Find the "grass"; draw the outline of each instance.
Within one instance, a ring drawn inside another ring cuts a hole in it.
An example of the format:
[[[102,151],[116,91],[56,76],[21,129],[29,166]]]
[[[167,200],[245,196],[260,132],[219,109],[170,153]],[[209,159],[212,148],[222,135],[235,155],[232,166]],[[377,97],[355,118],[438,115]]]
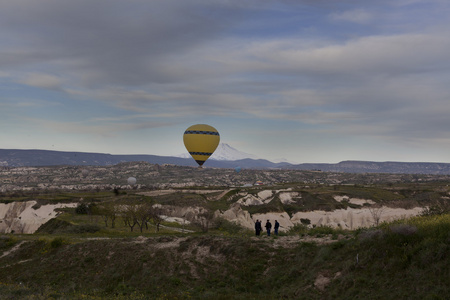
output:
[[[444,299],[450,290],[449,281],[450,262],[448,258],[450,233],[450,214],[434,216],[418,217],[351,233],[324,227],[309,229],[302,227],[292,231],[289,235],[329,236],[335,234],[346,234],[353,237],[323,245],[304,242],[288,247],[275,247],[273,242],[281,238],[254,238],[232,230],[212,232],[205,234],[150,236],[142,243],[129,237],[101,240],[75,240],[76,236],[42,236],[38,239],[30,240],[12,255],[0,260],[0,291],[2,295],[32,299],[31,295],[39,294],[46,299],[51,296],[55,298],[120,299],[146,298],[159,299],[217,298],[250,299],[390,299],[397,298],[420,299]],[[323,291],[314,286],[319,275],[331,279]],[[18,235],[14,241],[8,241],[1,249],[9,248],[22,238]],[[26,262],[18,263],[26,257]],[[376,231],[380,234],[367,234]]]
[[[171,194],[170,194],[153,197],[157,203],[163,204],[164,205],[187,206],[204,206],[206,202],[207,201],[205,196],[201,194],[191,193],[186,193],[179,192]]]
[[[254,237],[254,233],[220,218],[206,234],[193,225],[184,228],[197,231],[193,233],[182,233],[162,228],[158,234],[153,226],[141,233],[136,227],[133,233],[118,217],[115,228],[105,227],[100,215],[76,214],[73,209],[63,209],[58,218],[49,222],[35,235],[5,235],[0,238],[0,255],[22,242],[18,250],[0,259],[0,299],[262,299],[444,299],[450,292],[450,214],[440,211],[439,215],[434,214],[383,224],[377,227],[357,230],[352,232],[320,226],[314,228],[298,225],[277,237]],[[276,195],[273,203],[247,208],[251,212],[293,211],[304,209],[334,209],[349,204],[336,202],[332,195],[346,195],[350,197],[370,199],[388,204],[404,201],[436,201],[436,195],[447,195],[448,189],[434,183],[418,184],[364,186],[346,185],[337,186],[315,185],[305,186],[299,184],[292,189],[302,195],[293,205],[283,205]],[[212,201],[208,196],[218,196],[217,192],[212,194],[178,193],[150,198],[138,195],[133,191],[121,192],[117,195],[112,192],[69,192],[41,195],[41,199],[51,201],[70,199],[94,203],[109,202],[118,203],[147,202],[178,206],[195,206],[225,210],[241,189],[234,189],[219,201]],[[332,240],[325,245],[303,241],[292,244],[283,244],[283,239],[294,239],[299,237]],[[321,290],[316,283],[317,278],[329,278],[329,283]],[[255,194],[268,186],[246,190]],[[176,229],[184,226],[172,223],[163,223]]]

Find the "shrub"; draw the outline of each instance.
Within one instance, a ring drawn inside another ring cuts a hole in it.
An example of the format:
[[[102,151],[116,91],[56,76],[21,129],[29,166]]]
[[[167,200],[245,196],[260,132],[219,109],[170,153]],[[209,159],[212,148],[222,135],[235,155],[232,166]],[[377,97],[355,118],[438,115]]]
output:
[[[327,226],[321,226],[323,225],[316,227],[315,227],[309,230],[308,234],[312,236],[313,235],[324,235],[333,234],[339,231],[331,227]]]
[[[88,214],[89,210],[89,209],[88,205],[84,203],[79,203],[81,204],[78,204],[75,210],[76,214]]]
[[[394,233],[402,235],[407,236],[414,234],[417,232],[417,227],[412,225],[406,224],[398,224],[390,226],[391,231]]]
[[[310,219],[305,218],[301,218],[300,220],[302,224],[307,225],[311,224],[311,223]]]
[[[59,237],[54,239],[50,242],[51,249],[52,248],[54,249],[59,247],[66,243],[64,239]]]
[[[307,226],[306,226],[303,224],[297,224],[290,228],[288,233],[291,234],[305,234],[308,230]]]
[[[36,210],[40,208],[41,207],[41,203],[38,202],[32,206],[32,209]]]
[[[76,234],[87,233],[94,233],[100,231],[101,227],[95,224],[83,224],[81,225],[74,225],[69,227],[64,230],[65,233],[72,233]]]
[[[90,204],[83,203],[79,203],[76,208],[75,210],[76,214],[92,214],[95,210],[96,212],[97,205],[94,203],[88,203]]]
[[[428,206],[424,208],[423,209],[420,214],[422,216],[429,216],[446,214],[446,213],[450,212],[450,205],[434,205],[432,206]]]
[[[367,240],[371,240],[373,239],[382,237],[384,234],[382,230],[380,229],[374,229],[376,230],[372,230],[362,231],[358,236],[359,240],[363,241]]]
[[[240,226],[232,222],[226,220],[222,218],[217,218],[214,223],[214,227],[212,228],[217,229],[220,231],[224,231],[230,234],[236,234],[243,230],[244,229]]]
[[[17,243],[17,241],[16,237],[12,236],[1,236],[0,239],[0,249],[4,248],[8,248],[11,247]]]

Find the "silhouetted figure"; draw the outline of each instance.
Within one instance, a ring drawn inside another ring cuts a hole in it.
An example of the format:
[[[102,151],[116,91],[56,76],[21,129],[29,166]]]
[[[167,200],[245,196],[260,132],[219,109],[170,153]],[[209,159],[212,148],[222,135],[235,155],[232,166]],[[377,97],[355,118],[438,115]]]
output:
[[[274,228],[274,232],[277,236],[278,234],[278,230],[280,225],[278,221],[276,219],[275,221]]]
[[[261,231],[262,231],[262,228],[261,221],[257,219],[255,223],[255,230],[256,236],[259,236]]]
[[[267,235],[270,236],[270,232],[272,227],[272,225],[268,219],[265,226],[267,233]]]

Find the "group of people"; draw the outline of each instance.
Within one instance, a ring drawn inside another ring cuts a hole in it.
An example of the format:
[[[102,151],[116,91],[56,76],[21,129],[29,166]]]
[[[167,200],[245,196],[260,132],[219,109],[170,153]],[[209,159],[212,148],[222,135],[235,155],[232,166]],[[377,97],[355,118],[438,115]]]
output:
[[[263,221],[257,219],[255,223],[255,230],[256,236],[259,236],[262,230],[262,226],[261,222]],[[267,236],[270,236],[272,227],[270,220],[267,220],[265,226],[267,234]],[[280,225],[278,221],[276,220],[275,219],[274,230],[275,235],[278,235],[278,230]]]

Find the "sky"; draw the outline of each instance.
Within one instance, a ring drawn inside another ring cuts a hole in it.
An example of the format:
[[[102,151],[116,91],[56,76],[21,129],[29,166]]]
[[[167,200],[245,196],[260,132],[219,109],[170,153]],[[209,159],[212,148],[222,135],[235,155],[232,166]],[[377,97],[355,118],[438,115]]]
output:
[[[241,151],[271,160],[283,158],[296,163],[335,163],[347,160],[427,162],[450,162],[450,17],[450,0],[379,0],[375,1],[337,0],[119,0],[0,0],[0,149],[37,149],[125,154],[147,154],[171,156],[187,152],[182,139],[185,129],[194,124],[208,124],[219,130],[221,141]]]

